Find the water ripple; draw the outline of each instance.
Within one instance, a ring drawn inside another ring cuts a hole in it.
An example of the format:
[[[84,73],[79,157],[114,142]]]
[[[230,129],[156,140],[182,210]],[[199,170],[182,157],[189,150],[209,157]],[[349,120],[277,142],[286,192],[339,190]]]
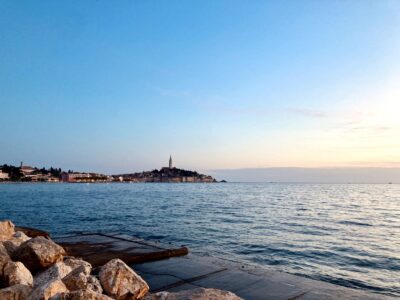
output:
[[[278,270],[350,287],[365,289],[378,293],[400,296],[400,185],[282,184],[229,183],[225,184],[6,184],[0,184],[0,219],[9,218],[22,226],[38,227],[57,235],[85,231],[105,232],[110,231],[119,232],[179,245],[184,244],[194,250],[260,265],[273,265]]]

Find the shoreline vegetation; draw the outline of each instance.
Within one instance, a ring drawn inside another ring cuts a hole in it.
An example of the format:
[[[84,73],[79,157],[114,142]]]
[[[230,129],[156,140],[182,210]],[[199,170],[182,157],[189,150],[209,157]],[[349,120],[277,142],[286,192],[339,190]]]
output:
[[[0,183],[5,182],[54,182],[77,183],[115,183],[119,182],[134,183],[156,182],[171,183],[211,183],[218,182],[216,179],[209,175],[202,174],[195,171],[186,170],[173,167],[171,161],[169,167],[164,167],[150,171],[112,175],[108,175],[99,173],[87,172],[76,172],[72,170],[65,171],[60,168],[40,168],[23,165],[22,161],[20,167],[4,164],[0,167]],[[220,182],[226,182],[224,179]]]
[[[2,220],[0,224],[0,299],[7,300],[107,300],[113,299],[120,300],[134,300],[138,299],[151,300],[185,300],[204,299],[237,300],[243,299],[230,292],[209,288],[197,288],[180,292],[170,292],[164,291],[152,293],[147,282],[122,260],[117,258],[113,258],[101,266],[95,268],[88,262],[80,258],[69,256],[66,250],[51,239],[48,234],[42,235],[40,231],[30,230],[25,230],[21,227],[17,227],[9,220]]]

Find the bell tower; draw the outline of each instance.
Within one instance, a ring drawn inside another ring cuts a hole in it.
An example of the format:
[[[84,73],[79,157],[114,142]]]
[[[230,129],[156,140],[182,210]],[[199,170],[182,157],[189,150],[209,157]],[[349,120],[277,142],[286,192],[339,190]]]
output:
[[[169,163],[169,169],[172,169],[173,167],[172,157],[170,154]]]

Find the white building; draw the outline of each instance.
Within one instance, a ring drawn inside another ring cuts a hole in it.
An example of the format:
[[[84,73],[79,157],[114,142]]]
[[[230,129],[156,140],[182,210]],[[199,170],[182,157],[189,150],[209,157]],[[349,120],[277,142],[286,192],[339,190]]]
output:
[[[35,170],[36,169],[29,166],[22,166],[21,164],[20,171],[25,175],[27,175],[33,173]]]
[[[5,180],[9,179],[9,177],[8,173],[4,173],[1,169],[0,171],[0,180]]]

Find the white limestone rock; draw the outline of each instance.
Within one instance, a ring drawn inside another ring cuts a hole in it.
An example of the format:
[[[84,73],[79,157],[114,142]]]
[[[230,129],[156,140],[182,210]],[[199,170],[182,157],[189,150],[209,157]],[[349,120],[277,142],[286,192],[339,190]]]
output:
[[[69,291],[86,290],[91,290],[97,293],[103,293],[103,289],[99,281],[96,277],[91,275],[87,276],[84,272],[82,272],[78,269],[75,270],[62,279],[63,283],[65,284]]]
[[[4,242],[0,242],[0,258],[3,257],[9,260],[10,258],[9,254],[6,247],[5,248]]]
[[[83,268],[82,271],[87,275],[89,275],[90,274],[92,269],[92,265],[84,260],[72,257],[65,257],[63,263],[64,261],[64,264],[70,267],[71,267],[72,270],[76,270],[78,268]]]
[[[99,275],[101,284],[108,295],[118,300],[135,299],[140,299],[148,292],[149,288],[146,282],[121,260],[119,259],[113,259],[101,267],[100,273]]]
[[[31,239],[21,244],[17,250],[13,253],[12,258],[15,261],[20,261],[32,272],[47,268],[57,262],[62,261],[65,251],[62,247],[50,240],[40,236]]]
[[[52,298],[52,297],[56,297],[63,293],[68,293],[68,290],[64,284],[60,279],[55,279],[53,280],[45,283],[35,288],[32,293],[31,293],[27,299],[30,300],[48,300]]]
[[[237,296],[232,292],[209,288],[197,288],[195,289],[187,290],[175,293],[165,292],[161,292],[154,294],[149,294],[144,297],[143,300],[244,300]]]
[[[88,289],[94,291],[94,292],[102,294],[103,293],[103,289],[99,280],[97,277],[91,275],[88,277],[87,288]]]
[[[10,287],[2,289],[0,289],[0,299],[3,300],[24,300],[28,299],[29,295],[31,292],[31,287],[28,286],[23,284],[17,284]]]
[[[7,250],[10,255],[12,255],[18,248],[22,243],[30,239],[30,237],[29,237],[22,232],[20,231],[18,231],[13,234],[12,238],[8,240],[3,242],[3,243]]]
[[[9,255],[7,250],[3,244],[3,242],[0,242],[0,282],[3,275],[3,269],[6,263],[10,261],[11,261],[11,259]]]
[[[67,293],[63,293],[57,296],[52,298],[51,300],[111,300],[113,299],[109,297],[100,293],[97,293],[91,290],[76,290],[78,291],[74,291]]]
[[[15,232],[15,225],[9,220],[2,220],[4,221],[0,221],[0,242],[8,240],[12,238]]]
[[[86,289],[88,282],[88,274],[85,273],[83,267],[79,267],[70,273],[62,279],[63,283],[65,284],[69,291],[74,291],[84,289]]]
[[[31,273],[21,262],[17,262],[9,261],[4,265],[3,270],[3,278],[7,286],[12,286],[17,284],[21,284],[29,286],[33,286],[33,277]]]
[[[69,274],[73,269],[69,266],[67,265],[63,262],[57,262],[49,268],[38,274],[34,277],[34,286],[36,287],[44,284],[47,282],[58,279],[60,280]]]

